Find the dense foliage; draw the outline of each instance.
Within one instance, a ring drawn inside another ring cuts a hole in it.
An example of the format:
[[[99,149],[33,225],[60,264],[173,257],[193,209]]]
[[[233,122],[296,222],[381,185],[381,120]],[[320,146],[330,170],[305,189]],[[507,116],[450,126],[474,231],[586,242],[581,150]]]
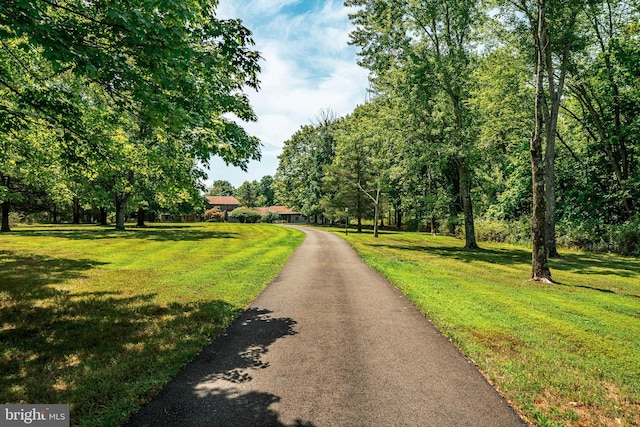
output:
[[[606,0],[558,2],[519,0],[501,2],[404,0],[393,2],[350,0],[345,3],[354,8],[351,18],[355,26],[350,42],[360,48],[360,64],[370,70],[371,99],[348,116],[332,122],[302,127],[285,145],[276,177],[277,198],[306,214],[323,214],[331,220],[343,220],[345,213],[359,222],[376,217],[376,194],[380,194],[379,222],[401,227],[458,234],[466,238],[466,246],[472,248],[476,240],[534,241],[533,279],[550,280],[546,258],[556,256],[556,244],[640,255],[640,155],[640,25],[640,4],[634,0]]]
[[[202,168],[213,155],[219,155],[228,163],[245,168],[249,160],[260,158],[259,141],[225,115],[231,113],[242,120],[254,120],[255,116],[243,91],[245,87],[257,88],[258,54],[251,50],[251,33],[237,20],[219,20],[215,14],[216,0],[198,0],[131,3],[125,0],[80,1],[10,0],[0,4],[0,201],[2,205],[2,230],[9,230],[9,211],[30,197],[34,188],[47,194],[50,212],[55,212],[58,204],[101,208],[100,219],[107,210],[116,210],[117,228],[123,228],[125,210],[160,206],[166,211],[180,212],[200,202],[198,184],[203,175]]]
[[[229,214],[229,218],[237,219],[241,223],[257,223],[262,217],[260,213],[249,208],[243,207],[238,207]]]

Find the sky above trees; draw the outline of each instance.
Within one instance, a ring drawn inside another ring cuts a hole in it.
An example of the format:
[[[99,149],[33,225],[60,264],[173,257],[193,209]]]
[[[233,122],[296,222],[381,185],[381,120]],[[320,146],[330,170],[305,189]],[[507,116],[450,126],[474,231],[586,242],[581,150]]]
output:
[[[349,33],[353,28],[348,18],[349,9],[343,6],[343,1],[297,0],[221,0],[217,10],[220,18],[241,18],[245,26],[252,31],[257,50],[261,52],[262,71],[259,76],[261,83],[259,92],[249,91],[250,100],[258,117],[258,122],[244,125],[249,133],[260,138],[263,144],[261,162],[250,162],[247,174],[238,168],[226,167],[221,159],[212,160],[207,186],[215,180],[228,180],[236,187],[245,181],[260,180],[261,176],[274,174],[278,164],[277,156],[281,153],[283,144],[300,126],[315,121],[322,111],[329,108],[339,116],[350,113],[357,105],[364,102],[368,83],[367,72],[356,64],[356,48],[348,45]]]

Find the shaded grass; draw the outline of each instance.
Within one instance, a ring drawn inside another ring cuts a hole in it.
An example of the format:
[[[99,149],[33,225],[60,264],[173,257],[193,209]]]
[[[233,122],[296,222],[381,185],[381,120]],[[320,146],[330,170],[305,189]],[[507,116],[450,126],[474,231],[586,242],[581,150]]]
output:
[[[550,285],[529,281],[531,255],[529,250],[508,244],[483,243],[480,251],[465,250],[461,241],[455,238],[408,233],[383,234],[378,240],[368,233],[350,233],[347,239],[367,263],[387,277],[450,339],[475,363],[530,423],[543,426],[570,425],[640,425],[640,259],[566,251],[560,259],[551,261],[552,274],[560,284]],[[344,238],[344,232],[335,232]]]
[[[102,426],[119,425],[145,401],[149,399],[214,337],[224,330],[277,274],[288,257],[304,238],[303,234],[288,228],[265,225],[203,223],[199,224],[162,226],[118,232],[94,226],[40,226],[16,227],[14,232],[0,235],[0,400],[4,403],[71,403],[73,425]]]

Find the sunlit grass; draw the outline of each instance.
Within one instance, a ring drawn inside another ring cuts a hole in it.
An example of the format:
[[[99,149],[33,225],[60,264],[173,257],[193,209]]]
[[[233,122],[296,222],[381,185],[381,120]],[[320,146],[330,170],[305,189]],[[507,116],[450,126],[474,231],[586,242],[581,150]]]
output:
[[[463,242],[455,238],[411,233],[388,233],[375,240],[370,233],[350,233],[347,239],[367,262],[391,281],[449,338],[473,361],[529,421],[540,426],[581,425],[640,425],[640,259],[564,251],[562,258],[550,261],[553,276],[560,284],[550,285],[529,281],[531,255],[529,249],[505,244],[483,243],[480,251],[462,250]],[[334,232],[344,237],[344,230]]]
[[[122,232],[94,226],[32,226],[14,227],[15,232],[0,235],[0,401],[4,403],[71,403],[73,425],[100,426],[117,426],[142,403],[153,395],[245,308],[278,273],[286,260],[303,239],[303,234],[292,229],[267,225],[201,223],[161,225]]]

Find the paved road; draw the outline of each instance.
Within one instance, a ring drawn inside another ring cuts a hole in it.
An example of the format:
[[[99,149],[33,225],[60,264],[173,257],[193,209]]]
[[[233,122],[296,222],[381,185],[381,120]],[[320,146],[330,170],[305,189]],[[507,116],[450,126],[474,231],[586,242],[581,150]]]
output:
[[[130,420],[129,426],[472,426],[520,426],[525,425],[472,365],[388,282],[365,265],[342,239],[325,232],[302,227],[307,237],[285,266],[280,275],[260,296],[241,318],[213,343],[151,402]]]

